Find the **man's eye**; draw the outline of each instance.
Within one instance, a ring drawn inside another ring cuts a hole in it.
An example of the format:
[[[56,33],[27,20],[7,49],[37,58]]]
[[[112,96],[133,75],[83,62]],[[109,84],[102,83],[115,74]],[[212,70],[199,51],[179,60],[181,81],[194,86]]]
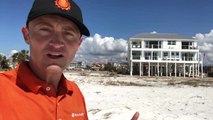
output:
[[[51,29],[47,28],[40,28],[38,31],[39,34],[44,36],[47,35],[51,34]]]
[[[50,29],[46,28],[40,28],[40,31],[48,32],[52,31]]]
[[[70,32],[66,32],[63,34],[65,38],[69,39],[73,37],[75,35]]]
[[[75,34],[74,34],[71,32],[65,32],[64,35],[64,40],[65,40],[71,44],[76,43],[77,42]]]
[[[73,36],[73,33],[71,32],[65,32],[64,35]]]

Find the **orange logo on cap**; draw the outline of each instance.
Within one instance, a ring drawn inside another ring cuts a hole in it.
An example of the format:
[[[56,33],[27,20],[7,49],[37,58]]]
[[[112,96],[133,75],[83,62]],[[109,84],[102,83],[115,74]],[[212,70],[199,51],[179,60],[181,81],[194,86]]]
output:
[[[63,10],[68,10],[72,7],[71,6],[68,0],[56,0],[55,3],[55,5]]]

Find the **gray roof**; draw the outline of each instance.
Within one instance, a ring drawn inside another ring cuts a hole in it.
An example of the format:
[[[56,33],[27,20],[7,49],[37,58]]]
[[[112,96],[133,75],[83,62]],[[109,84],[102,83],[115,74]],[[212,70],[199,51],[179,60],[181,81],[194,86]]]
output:
[[[132,38],[157,38],[160,39],[158,38],[167,39],[194,39],[191,37],[189,37],[177,34],[169,33],[141,33],[143,34],[139,34],[135,36],[131,37]]]

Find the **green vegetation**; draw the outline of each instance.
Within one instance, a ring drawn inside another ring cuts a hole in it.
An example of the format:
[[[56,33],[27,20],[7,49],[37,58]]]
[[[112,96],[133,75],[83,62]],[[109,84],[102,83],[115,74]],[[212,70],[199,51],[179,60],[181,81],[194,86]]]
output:
[[[21,61],[29,59],[29,55],[27,54],[30,53],[26,50],[21,50],[21,51],[16,53],[11,56],[11,58],[8,58],[4,55],[0,54],[0,71],[3,71],[11,69],[15,67],[17,67],[15,66],[21,62]]]

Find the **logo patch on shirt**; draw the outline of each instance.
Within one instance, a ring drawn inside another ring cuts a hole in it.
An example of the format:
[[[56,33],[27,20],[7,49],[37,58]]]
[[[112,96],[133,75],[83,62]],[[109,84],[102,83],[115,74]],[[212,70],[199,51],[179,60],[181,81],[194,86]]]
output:
[[[84,115],[84,113],[73,113],[71,114],[72,118],[79,117],[83,117]]]
[[[70,2],[67,0],[55,0],[55,4],[57,7],[62,9],[63,10],[69,10],[71,7]]]

